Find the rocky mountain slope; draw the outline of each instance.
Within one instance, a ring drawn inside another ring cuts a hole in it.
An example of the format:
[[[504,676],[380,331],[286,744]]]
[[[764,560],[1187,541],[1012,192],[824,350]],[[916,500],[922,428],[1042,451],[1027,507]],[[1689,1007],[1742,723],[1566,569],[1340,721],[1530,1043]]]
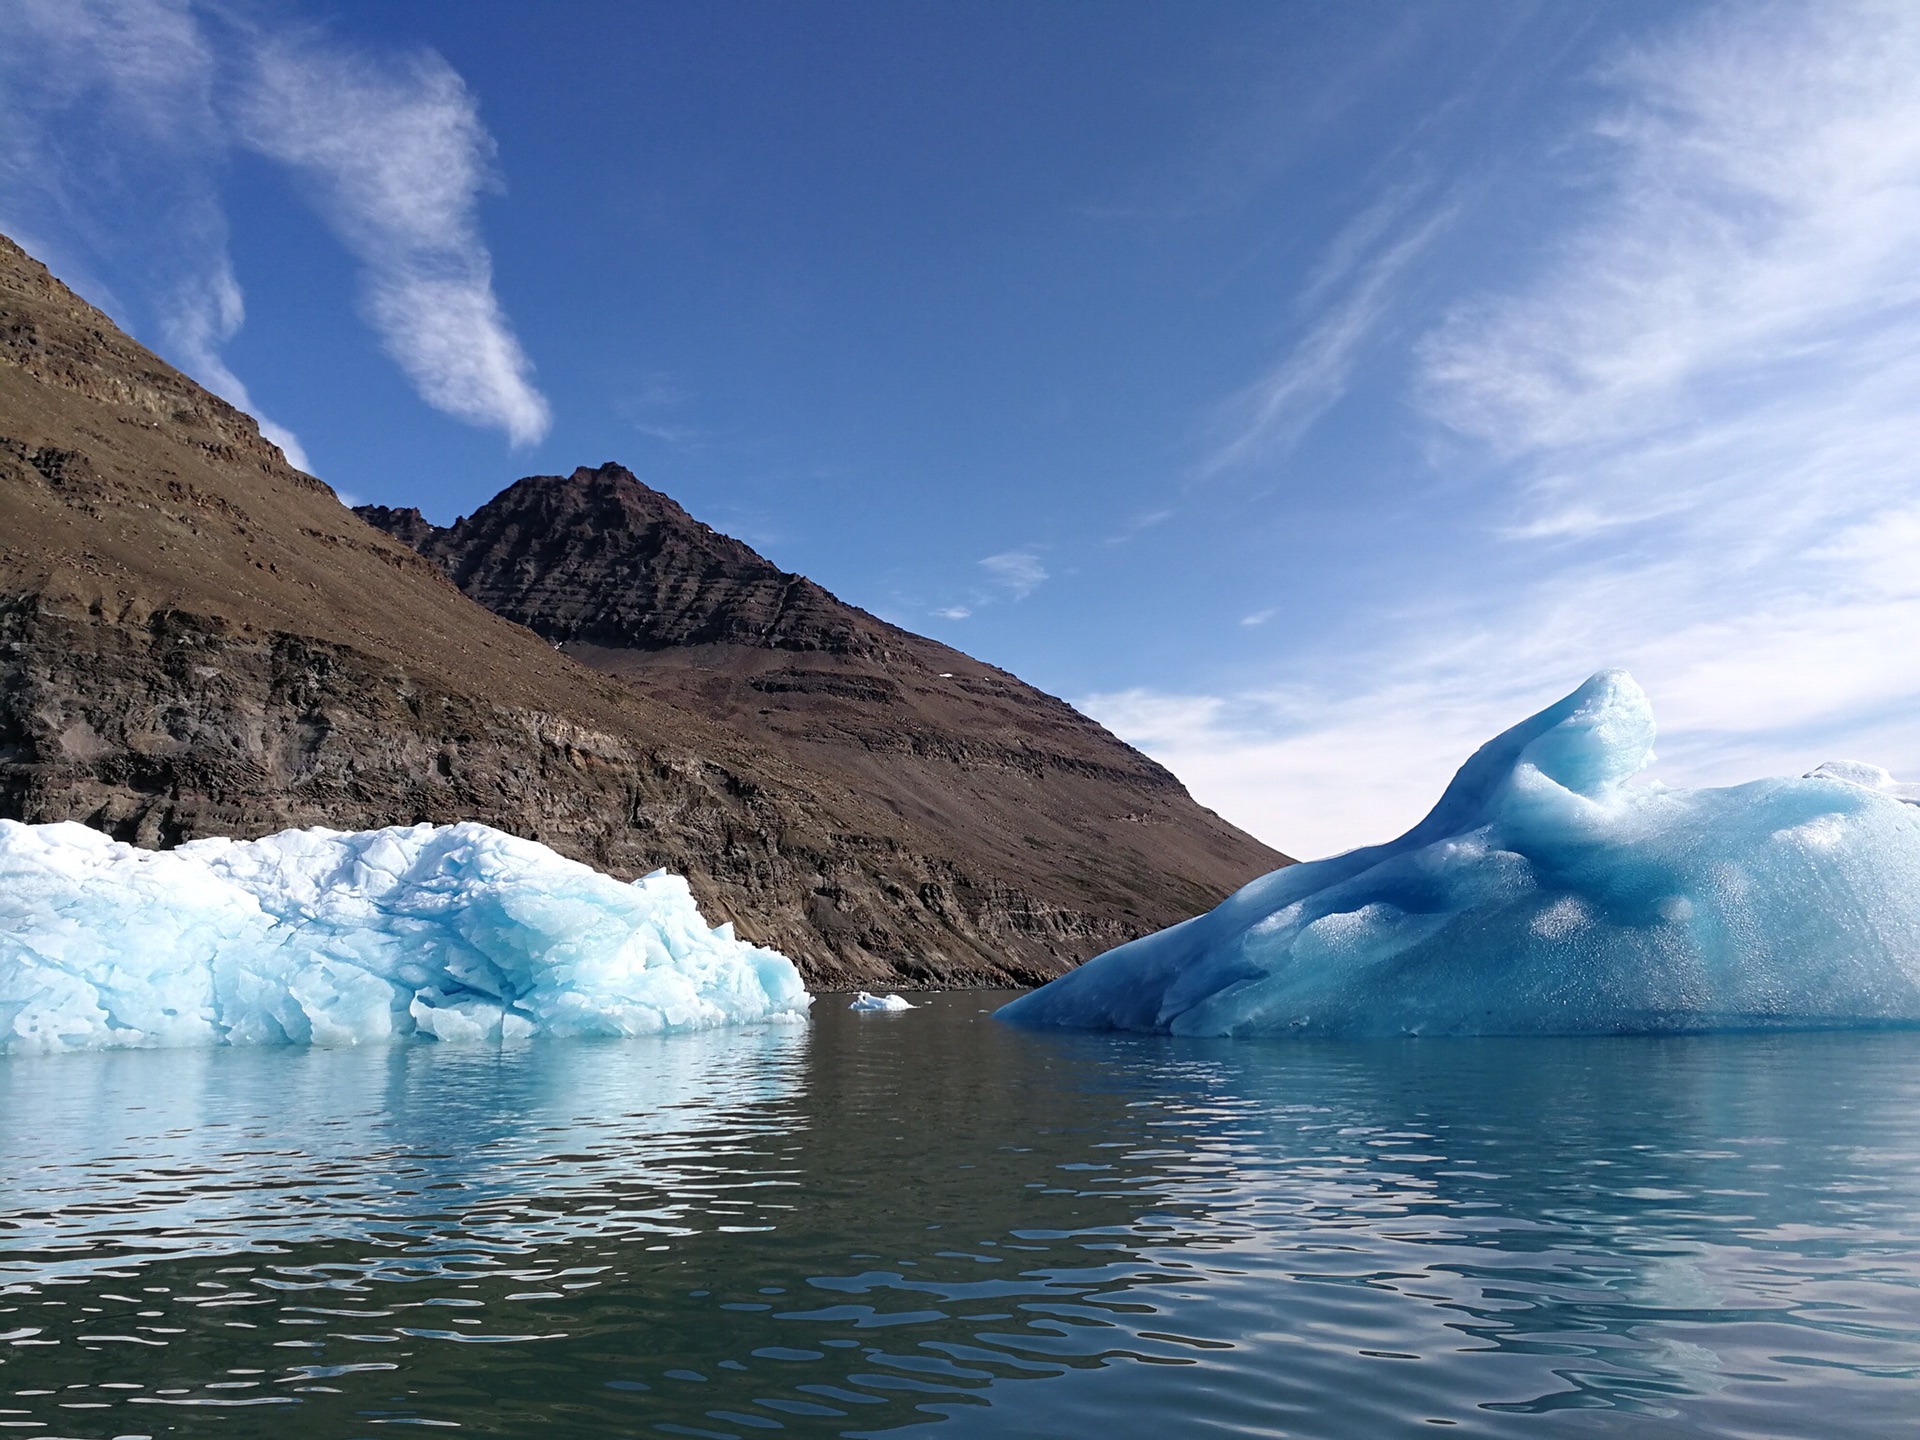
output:
[[[432,558],[466,594],[595,669],[622,678],[638,693],[714,719],[810,775],[813,794],[859,824],[860,846],[925,857],[914,893],[920,904],[940,909],[955,905],[953,859],[986,856],[999,883],[1091,916],[1104,913],[1138,924],[1137,888],[1150,883],[1136,860],[1152,856],[1164,887],[1170,875],[1206,875],[1224,858],[1220,822],[1194,807],[1172,775],[1067,705],[957,650],[883,622],[701,523],[617,465],[521,480],[448,529],[432,527],[415,511],[363,506],[357,513]],[[813,889],[808,916],[821,931],[855,940],[873,911],[830,884]],[[1253,861],[1258,870],[1280,862],[1269,851]],[[1096,946],[1102,937],[1087,929],[1076,938]]]
[[[292,469],[246,417],[143,350],[16,247],[0,237],[0,816],[81,820],[146,845],[318,823],[341,828],[474,817],[623,875],[664,865],[687,874],[708,914],[794,956],[816,983],[1034,981],[1122,939],[1192,914],[1282,858],[1192,803],[1172,777],[1063,705],[951,650],[884,625],[689,519],[678,507],[613,468],[522,482],[451,532],[382,515],[406,545],[348,512],[324,484]]]

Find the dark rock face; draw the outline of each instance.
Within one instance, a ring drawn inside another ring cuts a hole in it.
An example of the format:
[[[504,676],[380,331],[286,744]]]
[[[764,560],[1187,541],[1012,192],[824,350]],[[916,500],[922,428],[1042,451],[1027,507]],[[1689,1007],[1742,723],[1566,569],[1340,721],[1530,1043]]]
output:
[[[801,576],[781,571],[744,544],[695,520],[678,503],[639,482],[621,466],[610,464],[561,477],[539,476],[521,480],[448,530],[427,528],[418,511],[362,506],[355,513],[436,561],[471,599],[553,641],[635,650],[711,644],[839,653],[878,653],[886,627]]]
[[[145,351],[0,237],[0,815],[32,821],[77,819],[146,845],[315,824],[341,828],[473,818],[531,837],[619,875],[666,866],[687,875],[710,916],[791,954],[816,983],[1022,982],[1040,979],[1118,941],[1194,913],[1282,858],[1194,805],[1170,776],[1065,706],[966,656],[885,626],[705,527],[619,471],[522,482],[450,533],[405,510],[356,519],[322,482],[293,470],[247,418]],[[471,602],[447,575],[506,617]]]
[[[356,508],[355,512],[371,524],[416,550],[422,549],[439,532],[437,527],[427,520],[419,509],[412,507],[397,508],[378,505],[363,505]]]

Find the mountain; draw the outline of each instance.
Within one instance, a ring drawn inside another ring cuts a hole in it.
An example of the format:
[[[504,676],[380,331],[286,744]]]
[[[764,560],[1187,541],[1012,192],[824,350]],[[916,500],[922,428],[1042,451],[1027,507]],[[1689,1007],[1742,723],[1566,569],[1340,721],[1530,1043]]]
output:
[[[363,506],[356,512],[436,562],[465,594],[588,666],[626,681],[636,692],[718,720],[809,776],[814,796],[831,804],[863,852],[915,856],[913,894],[921,905],[950,910],[972,888],[962,876],[989,869],[998,885],[1063,908],[1049,923],[1094,947],[1103,936],[1081,926],[1095,916],[1118,918],[1128,929],[1144,920],[1137,896],[1175,886],[1172,876],[1220,876],[1235,856],[1222,822],[1194,805],[1170,773],[1061,701],[950,647],[886,623],[701,523],[617,464],[521,480],[451,528],[432,527],[415,511]],[[876,910],[873,897],[853,905],[829,872],[808,901],[810,920],[823,931],[855,937]],[[1254,874],[1284,861],[1265,850],[1248,857]],[[1192,905],[1200,891],[1189,888],[1175,905]]]
[[[919,650],[944,659],[964,658],[959,653],[886,624],[843,602],[806,578],[780,570],[743,543],[711,529],[617,464],[567,476],[537,476],[521,480],[448,530],[433,526],[416,510],[361,505],[355,513],[433,560],[473,599],[556,643],[651,654],[695,645],[878,658],[889,651]]]
[[[523,481],[450,530],[403,511],[356,518],[324,483],[291,468],[250,419],[147,352],[0,236],[0,815],[34,821],[73,818],[146,845],[315,824],[344,829],[471,817],[531,837],[619,875],[666,866],[687,875],[707,913],[793,956],[816,984],[1037,981],[1119,941],[1196,913],[1283,858],[1194,804],[1170,775],[1061,703],[955,651],[882,623],[700,524],[616,467]]]

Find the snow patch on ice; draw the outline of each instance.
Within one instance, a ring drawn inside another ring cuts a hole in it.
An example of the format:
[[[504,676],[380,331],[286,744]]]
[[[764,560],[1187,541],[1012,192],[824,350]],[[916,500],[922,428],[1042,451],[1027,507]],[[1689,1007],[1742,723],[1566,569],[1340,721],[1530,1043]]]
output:
[[[244,842],[215,837],[163,852],[136,849],[78,824],[27,825],[0,820],[0,1052],[221,1044],[349,1044],[405,1037],[465,1040],[551,1035],[633,1035],[755,1021],[803,1019],[810,999],[790,960],[704,923],[684,879],[661,871],[626,885],[537,844],[473,823],[347,833],[315,828]]]
[[[1463,766],[1429,815],[1397,841],[1286,868],[1254,881],[1208,914],[1109,952],[999,1011],[1015,1024],[1214,1035],[1571,1034],[1920,1024],[1920,789],[1858,762],[1831,762],[1806,775],[1696,791],[1627,783],[1651,758],[1655,726],[1648,698],[1625,672],[1611,671],[1485,745]]]

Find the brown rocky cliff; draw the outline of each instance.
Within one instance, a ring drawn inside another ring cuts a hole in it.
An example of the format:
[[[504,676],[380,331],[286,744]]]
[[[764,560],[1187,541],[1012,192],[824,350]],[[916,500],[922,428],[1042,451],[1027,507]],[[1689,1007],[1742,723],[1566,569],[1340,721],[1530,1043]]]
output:
[[[813,586],[726,603],[720,632],[696,592],[639,617],[579,589],[568,652],[471,602],[428,559],[351,515],[322,483],[291,469],[250,420],[138,346],[10,243],[0,238],[0,814],[33,821],[75,818],[149,845],[311,824],[348,828],[472,817],[532,837],[620,875],[666,866],[688,875],[710,916],[793,955],[818,982],[1036,980],[1127,936],[1183,918],[1279,859],[1145,771],[1123,777],[1036,741],[1045,729],[885,726],[874,701],[851,701],[834,687],[912,694],[925,683],[919,665],[866,659],[855,636],[844,653],[756,646],[747,636],[828,636],[853,612]],[[994,704],[1012,680],[956,655],[939,704]],[[779,732],[805,720],[833,737],[826,754]],[[977,787],[940,795],[944,777],[970,771]],[[637,633],[663,642],[651,652],[623,642]],[[631,672],[650,653],[653,679]]]
[[[717,719],[811,775],[821,791],[855,798],[886,843],[968,857],[1031,894],[1098,894],[1107,913],[1138,924],[1137,888],[1166,888],[1170,876],[1219,875],[1244,839],[1193,803],[1170,773],[1064,703],[956,650],[882,621],[708,527],[617,464],[521,480],[449,529],[426,527],[416,513],[361,507],[362,517],[413,544],[474,599],[645,694]],[[812,904],[818,923],[831,927],[840,907],[829,890]],[[1283,860],[1267,851],[1256,862],[1262,871]],[[1151,879],[1139,863],[1148,854],[1161,873]]]

